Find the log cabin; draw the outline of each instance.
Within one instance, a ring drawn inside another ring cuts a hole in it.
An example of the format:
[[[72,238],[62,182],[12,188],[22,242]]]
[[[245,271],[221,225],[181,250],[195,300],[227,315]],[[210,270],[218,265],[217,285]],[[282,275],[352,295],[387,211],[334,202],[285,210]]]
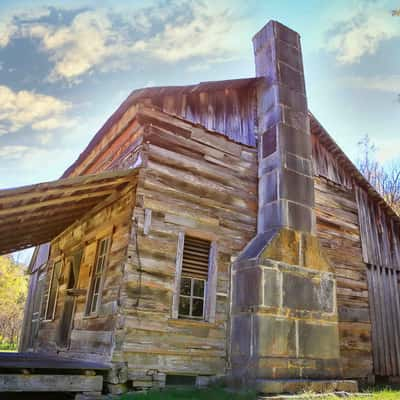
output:
[[[180,382],[202,385],[221,377],[236,385],[252,386],[265,393],[293,392],[305,389],[357,390],[357,382],[373,382],[375,377],[400,377],[400,219],[358,170],[308,109],[299,34],[272,20],[253,37],[256,77],[183,86],[146,88],[132,92],[58,181],[0,191],[0,253],[6,253],[37,245],[29,267],[30,281],[20,350],[109,363],[111,367],[105,380],[108,390],[115,392],[146,387],[159,387]]]

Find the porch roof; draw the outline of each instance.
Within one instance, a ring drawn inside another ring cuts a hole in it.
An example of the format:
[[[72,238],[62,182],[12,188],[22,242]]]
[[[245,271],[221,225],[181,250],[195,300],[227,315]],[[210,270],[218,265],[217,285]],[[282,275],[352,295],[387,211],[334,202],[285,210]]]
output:
[[[120,191],[128,185],[136,182],[137,169],[110,171],[95,174],[63,179],[15,188],[0,190],[0,255],[24,249],[30,247],[49,242],[73,223],[81,218],[87,213],[103,207],[118,197]]]

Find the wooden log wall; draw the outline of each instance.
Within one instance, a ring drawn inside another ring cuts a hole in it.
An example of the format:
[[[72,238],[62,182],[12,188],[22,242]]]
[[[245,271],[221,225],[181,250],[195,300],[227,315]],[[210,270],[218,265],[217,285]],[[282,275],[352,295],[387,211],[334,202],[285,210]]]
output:
[[[65,172],[63,177],[79,175],[107,168],[130,152],[129,142],[134,147],[135,115],[140,104],[154,105],[166,113],[175,115],[214,131],[219,135],[225,135],[236,142],[255,147],[257,137],[256,86],[259,78],[250,78],[226,81],[201,83],[197,85],[172,87],[158,87],[135,90],[106,122],[93,138],[87,147],[73,164]]]
[[[38,347],[40,351],[54,352],[58,350],[60,355],[64,356],[106,361],[110,359],[114,345],[114,334],[115,328],[120,323],[119,302],[119,294],[129,238],[132,211],[135,194],[134,190],[131,186],[126,189],[127,193],[110,205],[63,233],[51,243],[51,251],[48,265],[52,265],[55,260],[60,258],[64,261],[63,264],[54,321],[41,321],[38,343]],[[70,255],[77,249],[83,247],[83,254],[77,287],[85,290],[75,299],[75,309],[69,349],[57,349],[57,330],[59,326],[66,295],[67,264],[66,257]],[[111,245],[107,264],[100,308],[96,316],[85,317],[86,290],[89,286],[90,279],[89,274],[95,260],[97,239],[106,235],[111,235]],[[49,285],[50,277],[48,275],[46,285]]]
[[[371,324],[369,312],[368,289],[365,263],[362,258],[360,235],[357,212],[357,205],[352,191],[348,189],[322,177],[317,177],[315,181],[315,189],[317,224],[317,232],[321,243],[336,273],[336,281],[337,303],[339,318],[340,350],[345,378],[365,377],[372,372],[371,339]]]
[[[231,256],[237,254],[255,234],[257,209],[257,157],[255,149],[235,143],[222,136],[208,132],[201,128],[155,111],[141,112],[141,121],[145,126],[145,163],[138,183],[136,205],[133,218],[137,219],[137,227],[132,230],[121,298],[124,311],[124,327],[118,331],[113,361],[128,363],[128,377],[138,387],[148,372],[154,370],[165,374],[220,375],[225,373],[227,329],[229,314],[229,289]],[[218,255],[217,261],[218,267],[216,313],[215,322],[194,321],[171,318],[178,236],[181,231],[216,242]]]
[[[362,240],[360,232],[359,214],[351,176],[330,153],[320,141],[318,135],[313,135],[313,157],[315,177],[315,190],[317,225],[317,232],[325,252],[335,269],[337,282],[337,302],[339,318],[340,349],[345,378],[366,378],[373,371],[371,327],[370,310],[368,294],[367,268],[362,253]]]

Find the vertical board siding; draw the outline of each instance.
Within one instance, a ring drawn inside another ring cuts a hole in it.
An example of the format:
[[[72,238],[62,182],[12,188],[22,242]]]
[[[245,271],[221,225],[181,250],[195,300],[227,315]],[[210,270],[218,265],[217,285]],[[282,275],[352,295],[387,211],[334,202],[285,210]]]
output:
[[[319,135],[312,134],[312,141],[313,165],[315,175],[325,177],[331,181],[336,183],[349,189],[353,187],[351,175],[341,166],[339,158],[334,155],[328,148],[321,143]]]
[[[188,121],[202,125],[207,129],[225,135],[236,142],[251,146],[255,146],[256,142],[256,90],[254,86],[246,84],[246,80],[243,84],[230,87],[221,87],[210,85],[200,85],[197,87],[175,88],[152,88],[145,90],[137,97],[136,101],[142,100],[149,104],[159,107],[163,111],[167,113],[176,115]],[[249,79],[249,84],[253,81]]]
[[[363,256],[365,263],[393,269],[400,270],[400,226],[393,217],[387,215],[383,208],[371,199],[368,194],[363,188],[356,187],[356,196],[360,222],[360,227],[362,242]]]
[[[399,284],[399,272],[389,268],[371,265],[367,271],[369,287],[369,296],[371,308],[372,330],[374,365],[374,373],[379,376],[400,376],[400,319]]]

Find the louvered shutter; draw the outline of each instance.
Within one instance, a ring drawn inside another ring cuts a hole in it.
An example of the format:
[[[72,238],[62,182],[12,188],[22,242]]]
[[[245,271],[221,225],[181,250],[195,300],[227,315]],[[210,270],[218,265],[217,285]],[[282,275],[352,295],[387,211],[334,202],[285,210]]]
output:
[[[209,265],[210,247],[211,243],[209,241],[201,239],[186,236],[184,242],[183,254],[182,261],[182,276],[188,276],[201,279],[208,280],[208,271]]]

